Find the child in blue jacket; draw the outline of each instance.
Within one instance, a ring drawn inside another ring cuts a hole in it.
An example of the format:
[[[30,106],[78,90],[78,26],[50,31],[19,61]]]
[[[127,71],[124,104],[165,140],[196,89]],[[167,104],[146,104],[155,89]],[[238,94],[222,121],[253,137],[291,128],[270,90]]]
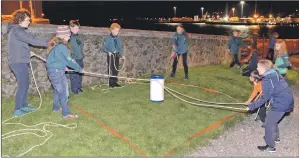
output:
[[[49,54],[47,57],[46,64],[48,75],[54,89],[54,91],[53,112],[58,112],[62,110],[63,119],[64,118],[76,118],[79,116],[77,115],[70,114],[70,111],[68,106],[67,85],[67,79],[65,73],[66,68],[67,70],[67,66],[75,70],[75,72],[83,73],[85,72],[76,62],[72,57],[71,59],[71,48],[67,45],[68,41],[70,38],[70,30],[68,26],[58,26],[56,33],[56,38],[52,39],[50,47],[48,48],[49,52]],[[61,106],[63,108],[60,108],[60,104]]]
[[[120,29],[121,28],[119,24],[115,23],[112,23],[110,27],[111,34],[107,37],[104,40],[104,52],[108,53],[107,54],[108,71],[109,75],[113,76],[114,77],[109,77],[109,87],[113,88],[116,87],[122,87],[117,83],[118,79],[116,76],[118,75],[119,59],[120,57],[124,58],[122,55],[123,51],[122,46],[122,42],[120,38],[118,36]]]
[[[294,106],[294,99],[291,91],[287,83],[284,78],[277,73],[272,67],[272,62],[269,60],[260,60],[258,63],[258,71],[261,76],[262,82],[262,88],[263,96],[255,102],[249,104],[247,110],[253,110],[258,108],[264,104],[269,100],[270,102],[270,109],[268,113],[264,124],[265,128],[265,138],[266,146],[258,146],[258,149],[262,151],[275,152],[276,150],[275,146],[275,142],[279,141],[279,133],[278,124],[280,120],[284,117],[284,115],[292,110]]]
[[[228,52],[231,52],[232,54],[232,64],[231,62],[230,66],[232,69],[235,65],[236,63],[238,66],[238,68],[242,68],[242,66],[240,62],[239,61],[239,50],[241,46],[247,46],[247,43],[246,45],[241,37],[240,39],[240,31],[238,30],[234,30],[233,32],[233,36],[229,37],[229,38],[227,46],[228,48]]]
[[[189,77],[188,76],[188,68],[187,61],[188,49],[187,34],[183,27],[183,26],[180,25],[176,27],[177,31],[174,36],[173,39],[173,54],[175,54],[175,56],[173,56],[174,59],[172,67],[172,72],[170,76],[171,77],[175,77],[178,61],[178,59],[182,54],[184,70],[185,74],[185,77],[186,81]]]

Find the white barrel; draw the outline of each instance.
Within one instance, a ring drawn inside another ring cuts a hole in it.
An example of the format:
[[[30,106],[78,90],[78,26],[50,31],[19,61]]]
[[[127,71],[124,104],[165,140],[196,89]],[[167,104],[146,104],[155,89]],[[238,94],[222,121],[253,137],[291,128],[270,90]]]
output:
[[[164,78],[163,76],[153,75],[155,76],[151,76],[150,83],[150,100],[153,102],[163,102],[164,100]]]

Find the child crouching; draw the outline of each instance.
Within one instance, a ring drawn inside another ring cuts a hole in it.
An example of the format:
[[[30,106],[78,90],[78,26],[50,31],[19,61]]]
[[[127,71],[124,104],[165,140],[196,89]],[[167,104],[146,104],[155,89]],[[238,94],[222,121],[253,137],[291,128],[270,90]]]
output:
[[[269,60],[260,60],[258,63],[258,67],[257,69],[262,80],[262,87],[263,97],[254,102],[250,103],[248,106],[248,110],[253,110],[258,108],[264,104],[270,99],[270,108],[266,118],[264,126],[265,126],[265,138],[266,146],[258,146],[258,149],[262,151],[274,152],[276,151],[275,147],[275,143],[279,140],[279,133],[278,124],[280,120],[284,117],[285,113],[289,112],[293,109],[294,105],[294,99],[291,91],[287,83],[284,78],[277,73],[272,67],[272,62]]]

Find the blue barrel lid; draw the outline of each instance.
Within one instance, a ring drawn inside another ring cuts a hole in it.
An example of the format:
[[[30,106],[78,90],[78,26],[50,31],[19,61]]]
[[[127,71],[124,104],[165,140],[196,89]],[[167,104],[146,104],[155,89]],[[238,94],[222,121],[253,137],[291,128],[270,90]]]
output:
[[[164,79],[164,77],[162,76],[157,75],[153,75],[152,74],[151,79]]]

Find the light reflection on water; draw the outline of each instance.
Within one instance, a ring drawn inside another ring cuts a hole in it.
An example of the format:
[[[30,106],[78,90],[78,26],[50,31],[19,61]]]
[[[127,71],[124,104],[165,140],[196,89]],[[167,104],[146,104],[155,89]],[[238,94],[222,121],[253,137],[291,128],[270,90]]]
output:
[[[227,25],[215,24],[195,23],[156,23],[156,25],[165,25],[175,31],[175,27],[179,24],[183,25],[187,31],[187,32],[204,34],[225,35],[229,35],[231,34],[233,30],[237,29],[241,31],[242,35],[242,37],[247,37],[253,34],[260,36],[268,37],[272,34],[271,33],[276,31],[280,34],[280,38],[282,38],[299,39],[299,26],[296,24],[289,26],[269,25]]]

